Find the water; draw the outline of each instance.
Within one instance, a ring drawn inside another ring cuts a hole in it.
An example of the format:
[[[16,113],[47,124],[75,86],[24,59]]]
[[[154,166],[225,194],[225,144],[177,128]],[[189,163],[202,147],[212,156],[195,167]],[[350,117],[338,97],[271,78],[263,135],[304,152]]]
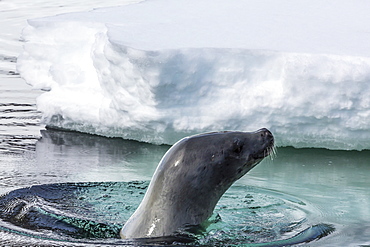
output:
[[[2,0],[0,4],[0,159],[0,194],[10,193],[1,198],[0,245],[76,245],[131,244],[115,238],[114,232],[121,226],[137,206],[154,171],[160,159],[169,147],[69,132],[46,130],[40,122],[41,115],[36,108],[36,99],[42,92],[32,90],[17,74],[15,66],[16,58],[22,46],[19,36],[27,18],[55,14],[63,12],[90,9],[104,3],[78,3],[71,0],[62,3],[43,1]],[[311,226],[325,227],[321,240],[317,236],[306,246],[370,246],[370,185],[370,151],[332,151],[321,149],[305,149],[279,148],[277,157],[273,160],[265,160],[236,183],[224,196],[218,205],[205,234],[195,243],[207,245],[235,245],[249,243],[271,242],[293,238],[299,234],[312,236]],[[114,5],[114,1],[104,1],[108,5]],[[319,228],[314,228],[315,233],[320,232]],[[23,189],[35,185],[32,189]]]
[[[216,208],[214,218],[220,217],[222,221],[217,221],[211,224],[206,235],[199,240],[201,244],[240,243],[268,242],[291,238],[311,226],[320,225],[330,225],[336,230],[319,240],[310,242],[308,246],[358,246],[370,243],[368,239],[370,227],[370,193],[368,189],[370,185],[367,175],[370,171],[369,163],[370,151],[332,151],[321,149],[305,149],[279,148],[277,157],[273,160],[265,160],[236,183],[224,196]],[[25,201],[34,208],[39,208],[66,217],[87,220],[107,225],[112,229],[119,228],[138,205],[158,162],[169,146],[160,146],[119,139],[113,139],[79,133],[43,130],[42,137],[36,144],[35,151],[27,151],[22,154],[2,153],[1,158],[0,188],[2,193],[19,189],[18,194],[9,194],[5,205],[15,205],[13,199]],[[3,219],[0,224],[4,229],[0,233],[2,241],[21,241],[26,244],[41,240],[34,237],[41,234],[53,240],[67,239],[91,244],[102,242],[101,238],[75,234],[76,229],[62,232],[57,224],[52,224],[54,231],[44,227],[48,223],[25,221],[17,222]],[[24,187],[40,184],[41,188],[33,187],[35,197],[25,196]],[[126,244],[110,236],[107,243]],[[129,192],[126,187],[134,181],[139,181]],[[50,195],[63,198],[63,200],[50,201]],[[58,189],[60,195],[55,194],[55,185]],[[35,211],[20,210],[25,214]],[[65,193],[75,197],[66,198]],[[17,212],[8,208],[7,212]],[[36,223],[38,231],[33,227]],[[108,191],[104,186],[111,187]]]

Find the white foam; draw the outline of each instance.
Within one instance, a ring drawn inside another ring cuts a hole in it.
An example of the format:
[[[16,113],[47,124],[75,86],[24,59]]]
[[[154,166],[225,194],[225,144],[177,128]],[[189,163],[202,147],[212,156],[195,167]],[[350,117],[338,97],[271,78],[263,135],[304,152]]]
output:
[[[47,125],[103,135],[120,137],[155,143],[171,144],[183,136],[200,132],[230,129],[250,131],[266,126],[275,134],[278,146],[321,147],[336,149],[370,149],[370,129],[370,34],[370,17],[365,10],[370,9],[370,1],[291,1],[255,0],[251,1],[189,0],[150,0],[138,4],[56,16],[28,21],[29,25],[22,34],[27,42],[18,60],[18,68],[24,78],[36,88],[51,89],[37,100]]]

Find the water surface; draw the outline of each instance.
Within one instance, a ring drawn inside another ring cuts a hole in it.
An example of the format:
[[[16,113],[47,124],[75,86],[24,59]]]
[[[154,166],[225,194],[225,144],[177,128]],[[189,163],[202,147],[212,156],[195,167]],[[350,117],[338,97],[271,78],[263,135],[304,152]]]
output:
[[[204,243],[208,244],[215,240],[220,241],[219,230],[231,228],[229,232],[220,234],[224,237],[235,234],[235,230],[248,232],[249,239],[243,239],[247,242],[256,243],[259,239],[263,242],[289,238],[310,226],[318,224],[326,224],[335,227],[334,232],[323,238],[309,243],[310,246],[357,246],[369,244],[370,218],[370,193],[368,189],[370,185],[367,175],[370,171],[369,163],[370,151],[331,151],[323,149],[308,149],[278,148],[278,155],[272,160],[265,160],[236,183],[221,200],[215,211],[222,219],[221,223],[213,225],[215,229],[208,233],[215,238],[206,238]],[[0,189],[2,193],[33,185],[58,184],[76,182],[116,182],[149,181],[159,161],[169,146],[160,146],[119,139],[114,139],[71,132],[43,130],[41,139],[36,143],[35,151],[27,151],[22,154],[1,153]],[[21,238],[19,234],[2,231],[5,241],[12,241]],[[108,213],[105,220],[118,225],[122,225],[125,217],[112,220],[112,215]],[[34,241],[32,237],[21,236],[25,243]],[[250,209],[251,203],[257,203],[252,215]],[[133,211],[141,199],[137,199],[131,207]],[[238,224],[233,219],[244,218],[244,222]],[[122,205],[122,214],[129,214]],[[290,223],[292,230],[284,232]],[[124,193],[116,195],[120,201]],[[261,227],[260,231],[255,230],[257,226]],[[15,225],[9,227],[15,230]],[[239,238],[235,243],[241,243]],[[228,212],[227,207],[233,208]]]

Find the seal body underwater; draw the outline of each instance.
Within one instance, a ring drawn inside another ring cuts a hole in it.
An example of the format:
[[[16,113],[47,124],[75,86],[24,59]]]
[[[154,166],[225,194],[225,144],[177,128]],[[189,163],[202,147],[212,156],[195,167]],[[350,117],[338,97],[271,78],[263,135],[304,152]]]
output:
[[[179,141],[169,149],[160,162],[153,176],[142,202],[120,231],[121,238],[130,239],[172,236],[189,226],[195,226],[199,225],[211,216],[217,203],[226,190],[237,180],[258,164],[262,159],[270,154],[274,146],[274,137],[268,129],[261,129],[255,132],[243,132],[229,131],[208,133],[187,137]]]

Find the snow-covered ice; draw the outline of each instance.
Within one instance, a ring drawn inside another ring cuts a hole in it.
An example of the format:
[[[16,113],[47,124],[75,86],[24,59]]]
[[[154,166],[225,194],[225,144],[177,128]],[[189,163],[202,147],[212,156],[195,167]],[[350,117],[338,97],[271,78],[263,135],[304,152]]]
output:
[[[23,37],[26,41],[23,52],[18,59],[18,69],[25,80],[34,87],[49,90],[38,98],[38,107],[43,113],[45,122],[50,126],[115,137],[120,137],[155,143],[171,144],[183,136],[207,131],[228,130],[252,131],[265,126],[273,132],[278,146],[311,147],[321,147],[333,149],[370,149],[370,14],[370,0],[279,0],[252,0],[248,1],[232,0],[149,0],[144,2],[121,7],[103,8],[88,12],[73,13],[31,20],[23,32]]]

